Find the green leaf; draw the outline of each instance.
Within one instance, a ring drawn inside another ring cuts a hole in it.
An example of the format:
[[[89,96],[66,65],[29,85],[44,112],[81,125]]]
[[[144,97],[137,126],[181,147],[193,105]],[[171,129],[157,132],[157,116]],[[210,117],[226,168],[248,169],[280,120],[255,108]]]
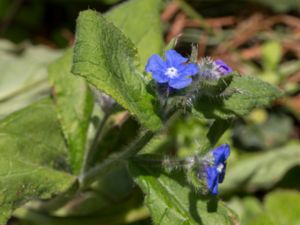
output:
[[[235,197],[230,200],[231,201],[227,203],[230,208],[234,210],[238,215],[242,224],[248,224],[253,221],[253,219],[257,217],[261,214],[263,210],[263,206],[261,202],[256,198],[251,196],[246,196],[248,197],[241,198]]]
[[[100,151],[94,152],[96,153],[92,156],[93,160],[90,163],[90,167],[97,166],[95,165],[104,161],[109,155],[120,151],[123,147],[128,145],[135,139],[138,134],[139,129],[139,125],[134,118],[131,117],[127,118],[128,114],[125,110],[124,112],[113,114],[115,115],[110,115],[109,121],[107,121],[108,127],[104,128],[101,136],[101,140],[97,147]]]
[[[259,216],[255,216],[250,224],[251,225],[296,225],[300,224],[300,205],[299,207],[300,196],[299,192],[295,191],[287,190],[277,190],[267,195],[264,200],[264,209]]]
[[[135,115],[143,125],[153,130],[159,129],[161,125],[161,119],[155,114],[155,110],[153,105],[154,97],[146,91],[146,84],[141,74],[136,67],[136,61],[137,53],[135,48],[131,41],[123,35],[124,34],[112,24],[106,21],[102,15],[90,10],[81,12],[78,20],[72,72],[77,75],[83,76],[91,83],[101,90],[105,92],[112,97],[125,108]]]
[[[95,183],[91,187],[88,191],[82,193],[74,198],[60,210],[59,214],[62,214],[66,216],[87,216],[103,214],[110,209],[115,210],[116,206],[120,206],[123,202],[127,202],[134,195],[133,190],[134,186],[133,181],[125,167],[121,167],[112,170],[103,176]],[[139,201],[139,205],[141,205],[141,201]]]
[[[265,43],[262,48],[262,63],[265,70],[269,71],[273,71],[277,68],[279,63],[282,56],[282,48],[279,42],[275,41],[270,41],[266,43]]]
[[[65,217],[39,213],[35,211],[22,208],[22,209],[17,211],[17,217],[21,218],[20,225],[39,225],[43,224],[50,225],[97,225],[114,225],[129,224],[131,225],[146,224],[142,221],[149,217],[149,214],[147,208],[136,204],[132,199],[128,200],[118,204],[114,204],[114,207],[98,212],[94,212],[94,214],[81,216],[71,216]],[[98,196],[92,199],[95,206],[97,203],[96,201],[102,200]],[[85,195],[81,197],[86,197]],[[142,223],[139,223],[140,220]],[[79,202],[77,201],[75,204]]]
[[[261,214],[252,220],[254,221],[249,224],[251,225],[278,225],[277,223],[273,223],[273,222],[267,214]]]
[[[180,118],[175,122],[173,123],[172,127],[171,132],[167,137],[173,136],[175,140],[171,141],[175,143],[173,148],[177,148],[177,155],[180,157],[185,157],[197,154],[204,155],[213,148],[220,138],[228,128],[230,124],[230,121],[221,120],[217,119],[213,121],[209,121],[205,119],[201,120],[201,119],[190,116],[190,117],[186,116],[184,119]]]
[[[296,225],[300,224],[300,206],[299,204],[300,200],[300,196],[299,192],[295,191],[287,191],[280,190],[270,193],[272,194],[268,194],[265,200],[265,206],[266,210],[274,224],[281,225]]]
[[[174,144],[172,148],[177,148],[177,156],[181,158],[201,153],[205,150],[210,147],[210,143],[206,135],[207,135],[209,129],[209,125],[208,121],[204,120],[200,120],[197,118],[191,117],[187,117],[183,118],[179,117],[176,121],[174,121],[170,130],[170,134],[167,134],[168,138],[173,137],[172,141]]]
[[[278,149],[273,149],[267,152],[259,154],[256,153],[254,156],[249,156],[244,159],[238,160],[236,164],[229,166],[226,174],[226,178],[224,182],[221,186],[221,193],[230,192],[237,190],[241,190],[246,191],[253,192],[260,189],[268,189],[275,185],[290,169],[300,164],[300,150],[299,152],[300,144],[298,143],[294,143]]]
[[[106,17],[109,21],[113,22],[115,26],[119,28],[137,47],[141,61],[141,66],[144,68],[149,57],[153,54],[161,53],[163,46],[162,30],[161,26],[159,8],[160,10],[161,1],[157,0],[132,0],[120,5],[107,13]],[[134,12],[134,15],[130,16],[132,12]]]
[[[12,112],[16,111],[49,94],[49,86],[47,80],[47,65],[51,62],[58,58],[62,54],[58,51],[56,51],[40,46],[28,46],[24,49],[18,48],[10,42],[1,40],[0,43],[0,112],[0,118],[4,117]]]
[[[136,162],[131,162],[129,168],[137,183],[146,195],[145,203],[149,209],[154,223],[158,225],[196,225],[201,224],[205,225],[216,224],[221,225],[228,224],[236,224],[237,220],[232,211],[227,208],[224,204],[217,199],[195,193],[185,182],[186,179],[184,174],[178,171],[175,172],[170,175],[162,173],[162,170],[153,167],[151,168]]]
[[[230,127],[231,123],[230,123],[231,121],[216,119],[212,124],[209,129],[206,136],[209,141],[209,147],[211,148],[217,144],[219,140],[223,135],[228,128]]]
[[[68,166],[65,159],[67,154],[66,146],[57,120],[55,111],[51,101],[47,99],[30,106],[9,116],[0,122],[0,172],[1,170],[0,179],[0,224],[3,224],[9,217],[15,208],[20,206],[30,200],[38,198],[46,199],[66,189],[74,179],[68,172]]]
[[[233,132],[233,136],[234,144],[242,149],[254,150],[252,149],[264,149],[264,150],[276,147],[286,143],[289,139],[293,130],[293,122],[291,117],[283,114],[275,113],[269,113],[266,121],[262,123],[238,123],[234,128]]]
[[[231,82],[228,78],[223,78],[227,80],[220,80],[213,89],[214,93],[217,89],[219,91],[211,95],[201,91],[199,96],[194,103],[194,107],[192,111],[196,116],[203,117],[203,115],[207,118],[216,118],[227,119],[234,118],[237,116],[241,116],[245,115],[255,108],[268,106],[270,104],[277,98],[283,94],[275,87],[263,81],[258,78],[251,76],[245,76],[233,75]],[[225,81],[225,87],[223,86]]]
[[[49,68],[49,79],[52,86],[52,91],[56,107],[65,137],[68,143],[69,149],[69,158],[70,164],[74,173],[78,173],[80,171],[84,156],[87,136],[87,132],[93,107],[93,98],[86,82],[82,77],[74,76],[71,72],[72,51],[68,50],[65,55],[54,63]]]

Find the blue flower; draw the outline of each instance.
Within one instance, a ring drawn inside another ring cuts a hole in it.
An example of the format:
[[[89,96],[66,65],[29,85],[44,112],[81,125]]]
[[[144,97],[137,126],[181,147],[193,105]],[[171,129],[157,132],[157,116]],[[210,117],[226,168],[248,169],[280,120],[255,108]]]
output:
[[[192,83],[192,78],[190,77],[198,73],[198,65],[191,63],[185,63],[189,60],[182,56],[174,50],[168,50],[166,53],[166,61],[164,61],[159,55],[155,54],[150,57],[146,66],[146,72],[151,72],[154,80],[159,83],[168,83],[169,86],[175,89],[181,89],[186,87]]]
[[[205,169],[206,173],[207,187],[211,194],[216,195],[218,194],[218,184],[223,182],[225,175],[226,165],[226,161],[230,154],[230,149],[229,145],[225,144],[220,146],[213,150],[211,154],[212,154],[213,161],[212,165],[207,165]]]

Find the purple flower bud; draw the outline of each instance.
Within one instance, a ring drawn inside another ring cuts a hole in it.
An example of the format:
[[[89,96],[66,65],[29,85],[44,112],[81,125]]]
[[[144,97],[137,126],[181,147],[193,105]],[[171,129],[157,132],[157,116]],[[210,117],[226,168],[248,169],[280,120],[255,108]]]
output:
[[[215,60],[215,64],[217,65],[217,69],[221,75],[226,75],[233,72],[232,68],[231,68],[223,61],[219,59],[217,60]]]
[[[200,70],[200,72],[199,73],[201,77],[212,80],[217,80],[221,77],[226,75],[232,72],[233,70],[223,61],[219,59],[215,61],[208,57],[206,57],[201,59],[199,64]]]

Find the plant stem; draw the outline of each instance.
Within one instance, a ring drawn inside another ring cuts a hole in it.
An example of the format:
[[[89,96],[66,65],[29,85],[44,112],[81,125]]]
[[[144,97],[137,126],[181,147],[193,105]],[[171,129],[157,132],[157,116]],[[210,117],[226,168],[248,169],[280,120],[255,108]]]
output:
[[[149,130],[145,130],[142,135],[128,147],[124,150],[118,153],[114,154],[109,157],[102,163],[92,168],[85,173],[82,174],[79,178],[80,190],[83,190],[87,188],[98,178],[99,178],[105,174],[105,173],[113,168],[115,168],[119,167],[123,165],[127,162],[127,160],[136,154],[151,140],[154,135],[154,132]]]
[[[99,142],[103,136],[103,133],[105,125],[108,119],[111,114],[110,112],[105,112],[104,116],[101,121],[97,129],[95,136],[91,145],[89,149],[87,150],[83,164],[82,171],[82,173],[86,172],[87,170],[91,168],[93,159],[95,158],[95,154],[97,153],[98,147]]]

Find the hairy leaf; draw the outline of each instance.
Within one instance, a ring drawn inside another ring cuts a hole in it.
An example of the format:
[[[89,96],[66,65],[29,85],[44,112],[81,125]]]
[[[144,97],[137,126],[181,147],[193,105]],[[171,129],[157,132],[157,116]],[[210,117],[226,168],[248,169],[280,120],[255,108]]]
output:
[[[154,167],[151,168],[136,162],[130,162],[130,170],[138,184],[146,195],[146,204],[150,211],[150,213],[155,224],[160,225],[167,225],[171,224],[176,225],[196,225],[200,224],[205,225],[215,224],[222,225],[229,225],[238,223],[234,214],[221,202],[218,199],[207,196],[202,196],[199,194],[194,192],[186,183],[184,174],[177,171],[171,175],[163,174],[161,169],[158,169]]]
[[[275,87],[263,81],[258,78],[251,76],[245,76],[233,75],[231,81],[221,80],[217,83],[214,91],[219,90],[218,93],[214,93],[214,95],[202,94],[195,100],[194,104],[193,113],[198,116],[202,117],[203,115],[208,118],[217,118],[226,119],[233,118],[237,116],[242,116],[248,113],[253,109],[259,107],[264,107],[269,105],[273,101],[277,98],[281,96],[281,92]]]
[[[136,62],[137,53],[135,48],[131,41],[118,29],[114,25],[110,23],[102,16],[96,12],[89,10],[80,13],[77,25],[76,41],[74,51],[74,57],[72,71],[73,73],[84,77],[99,89],[105,92],[112,97],[125,108],[135,115],[143,125],[153,130],[160,128],[161,124],[160,118],[155,114],[155,110],[153,105],[154,97],[147,92],[145,82],[142,77],[136,66]]]
[[[159,11],[161,2],[158,0],[132,0],[118,6],[110,11],[106,14],[106,18],[110,21],[122,31],[136,46],[138,50],[141,61],[141,65],[143,69],[148,59],[152,54],[157,54],[162,52],[163,46],[162,32]],[[130,16],[133,11],[134,11],[134,15]]]
[[[32,199],[41,198],[46,199],[68,187],[74,178],[66,172],[68,169],[66,162],[67,149],[57,120],[54,108],[50,100],[43,100],[22,110],[12,114],[0,123],[0,172],[0,224],[4,223],[10,215],[14,209]]]
[[[72,51],[68,50],[63,57],[58,60],[49,67],[49,79],[51,83],[54,100],[58,113],[60,121],[62,125],[63,131],[69,146],[69,161],[74,173],[79,173],[83,161],[85,149],[88,127],[93,107],[93,98],[86,82],[82,77],[74,76],[71,72]]]

